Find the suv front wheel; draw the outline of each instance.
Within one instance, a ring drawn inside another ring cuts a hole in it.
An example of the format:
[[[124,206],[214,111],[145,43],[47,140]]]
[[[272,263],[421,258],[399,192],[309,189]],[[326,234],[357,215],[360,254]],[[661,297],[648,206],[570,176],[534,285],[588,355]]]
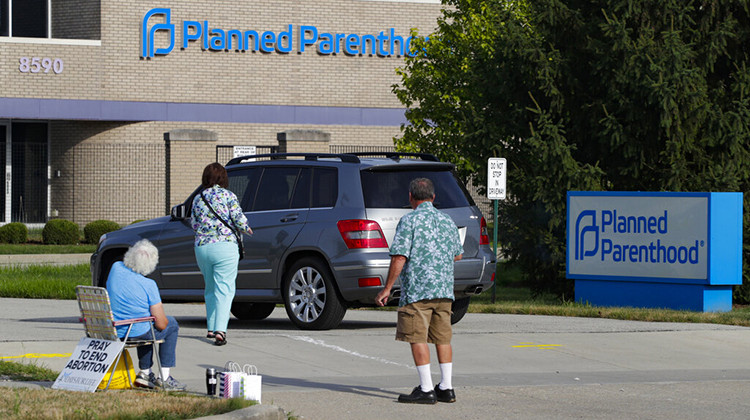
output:
[[[333,284],[333,276],[326,264],[315,258],[308,258],[301,259],[293,264],[285,275],[283,289],[286,312],[291,321],[300,329],[315,330],[325,330],[337,327],[345,315],[346,308],[340,300]]]
[[[262,303],[240,302],[233,302],[231,308],[231,313],[240,320],[262,320],[267,318],[273,311],[275,307],[275,303]]]

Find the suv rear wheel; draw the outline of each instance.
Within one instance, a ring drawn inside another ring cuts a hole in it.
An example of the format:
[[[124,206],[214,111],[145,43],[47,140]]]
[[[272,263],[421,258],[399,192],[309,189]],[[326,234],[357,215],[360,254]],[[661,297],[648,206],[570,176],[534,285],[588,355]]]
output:
[[[231,313],[240,320],[262,320],[268,317],[273,311],[275,307],[275,303],[262,303],[240,302],[233,302],[231,308]]]
[[[325,330],[337,327],[345,315],[346,308],[340,300],[333,284],[333,276],[326,264],[315,258],[307,257],[295,262],[285,276],[283,291],[286,311],[291,321],[299,328],[310,330]]]
[[[461,320],[467,312],[471,297],[466,297],[462,298],[453,300],[452,307],[451,324],[455,324]]]

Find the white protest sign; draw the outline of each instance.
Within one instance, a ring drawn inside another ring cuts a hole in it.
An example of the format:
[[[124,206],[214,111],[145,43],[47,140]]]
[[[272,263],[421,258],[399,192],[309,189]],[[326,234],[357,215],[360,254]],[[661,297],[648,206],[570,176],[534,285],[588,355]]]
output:
[[[505,158],[488,158],[488,166],[487,187],[488,199],[493,200],[504,200],[506,197],[506,180],[507,164]]]
[[[88,392],[95,392],[99,384],[117,356],[123,350],[124,342],[87,338],[81,339],[66,365],[51,388]]]

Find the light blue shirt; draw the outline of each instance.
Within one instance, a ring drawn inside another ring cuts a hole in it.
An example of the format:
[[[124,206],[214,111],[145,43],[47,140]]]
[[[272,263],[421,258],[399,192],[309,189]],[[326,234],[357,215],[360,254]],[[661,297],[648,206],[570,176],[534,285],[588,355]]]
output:
[[[161,302],[159,291],[155,281],[131,270],[119,260],[112,265],[107,282],[107,289],[110,299],[111,308],[115,321],[151,316],[150,307]],[[151,330],[148,322],[133,324],[129,337],[136,337],[146,334]],[[117,327],[117,333],[120,338],[124,337],[127,331],[127,325]]]

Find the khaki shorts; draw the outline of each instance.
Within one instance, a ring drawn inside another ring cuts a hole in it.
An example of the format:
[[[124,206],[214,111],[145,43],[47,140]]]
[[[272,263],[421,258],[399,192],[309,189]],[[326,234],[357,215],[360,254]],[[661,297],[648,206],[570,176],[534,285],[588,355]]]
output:
[[[396,340],[412,343],[432,343],[440,345],[446,344],[450,344],[452,337],[452,329],[450,320],[452,312],[452,303],[451,299],[433,299],[415,302],[399,308],[397,325]]]

